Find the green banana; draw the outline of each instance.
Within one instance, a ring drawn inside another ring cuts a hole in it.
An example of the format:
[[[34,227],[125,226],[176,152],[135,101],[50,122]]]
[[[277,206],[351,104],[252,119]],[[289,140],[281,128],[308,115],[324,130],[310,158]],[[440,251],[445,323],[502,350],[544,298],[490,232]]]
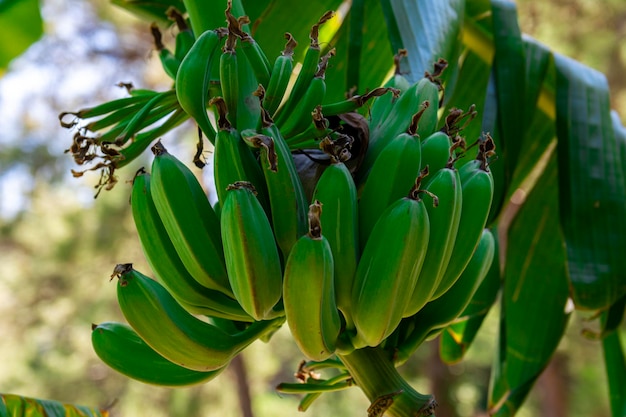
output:
[[[113,276],[118,278],[117,293],[118,303],[124,316],[130,325],[151,348],[170,361],[185,368],[198,371],[215,371],[225,366],[237,354],[260,337],[273,331],[284,322],[284,317],[270,321],[254,322],[238,333],[230,334],[217,327],[190,314],[182,308],[163,286],[132,268],[130,264],[116,265]]]
[[[273,117],[283,99],[292,75],[293,67],[293,59],[294,49],[298,44],[290,33],[285,33],[285,38],[287,41],[285,47],[279,56],[275,59],[262,103],[263,108]]]
[[[233,296],[229,283],[223,254],[219,222],[202,187],[190,169],[167,151],[161,143],[157,142],[152,148],[155,157],[152,164],[152,177],[150,183],[150,188],[157,211],[180,258],[191,275],[203,286],[222,292],[229,296]]]
[[[292,150],[318,148],[320,145],[320,140],[325,137],[333,134],[333,130],[329,128],[329,121],[324,116],[322,112],[322,106],[318,104],[311,113],[311,120],[308,125],[308,126],[298,133],[286,139],[290,149]]]
[[[230,29],[229,33],[222,51],[220,58],[219,72],[223,98],[225,102],[227,111],[227,117],[230,124],[236,127],[237,121],[237,112],[240,93],[239,86],[238,68],[239,64],[238,60],[238,56],[235,48],[237,39]]]
[[[489,229],[483,229],[478,245],[467,266],[453,286],[439,298],[428,303],[416,314],[408,319],[413,321],[415,327],[405,340],[397,348],[397,362],[405,362],[419,345],[436,334],[462,314],[486,275],[493,261],[495,252],[495,239]]]
[[[146,127],[157,122],[178,108],[177,101],[173,90],[159,92],[153,92],[145,95],[146,100],[142,100],[140,105],[133,105],[125,107],[125,112],[118,113],[117,111],[99,120],[90,123],[83,128],[86,130],[101,130],[106,127],[112,126],[93,140],[100,144],[113,144],[119,147],[131,140],[133,136]]]
[[[322,105],[321,111],[328,116],[333,116],[345,113],[354,112],[363,106],[371,99],[380,97],[390,92],[392,96],[400,90],[388,87],[379,87],[371,90],[364,94],[351,96],[351,97],[341,101]]]
[[[421,140],[421,146],[422,166],[429,166],[429,170],[434,173],[447,166],[450,160],[452,143],[449,137],[445,133],[438,131]],[[424,179],[424,187],[428,184],[433,177],[432,175]]]
[[[334,268],[336,304],[347,322],[347,327],[352,329],[351,308],[351,289],[358,261],[359,252],[358,233],[358,211],[356,186],[349,170],[338,155],[331,153],[331,163],[322,173],[315,187],[313,194],[313,199],[321,202],[324,206],[320,220],[324,226],[325,236],[332,250],[333,258],[337,260],[334,264]],[[332,145],[330,139],[326,138],[322,142],[326,152]]]
[[[237,39],[250,38],[248,34],[242,30],[241,25],[247,21],[247,17],[236,19],[231,13],[232,2],[228,2],[228,6],[225,13],[228,24],[228,35],[220,60],[219,70],[222,92],[228,112],[228,119],[233,126],[239,130],[250,129],[256,129],[260,122],[261,113],[259,100],[255,96],[255,92],[259,85],[254,69],[245,52],[250,48],[245,48],[244,54],[238,53],[242,48],[236,49]]]
[[[131,208],[136,228],[142,248],[149,266],[160,282],[181,305],[186,310],[193,314],[206,315],[247,322],[253,321],[251,317],[243,310],[237,301],[218,291],[204,287],[194,279],[186,269],[169,237],[153,201],[150,185],[150,175],[141,169],[135,176],[133,180],[131,198]]]
[[[235,296],[245,311],[256,320],[266,320],[277,316],[273,309],[281,297],[282,289],[282,278],[281,261],[270,223],[261,205],[255,196],[256,192],[253,185],[248,182],[237,182],[228,186],[228,194],[222,207],[221,216],[221,230],[227,269],[230,283]]]
[[[322,361],[332,356],[336,349],[336,344],[341,328],[340,314],[335,301],[334,276],[334,264],[332,251],[327,239],[323,236],[320,222],[321,206],[320,202],[316,201],[309,207],[309,232],[300,238],[293,247],[286,262],[283,283],[283,301],[287,323],[296,342],[303,354],[311,360]]]
[[[242,136],[250,146],[260,149],[260,156],[269,196],[274,233],[284,259],[288,257],[289,252],[299,237],[306,233],[307,227],[307,202],[304,190],[291,153],[287,144],[279,131],[270,119],[264,118],[262,134],[250,133],[243,131]]]
[[[178,31],[175,37],[175,43],[174,56],[180,61],[182,61],[189,51],[195,42],[195,37],[192,31],[182,13],[174,7],[170,7],[167,11],[168,19],[174,21],[177,27]]]
[[[327,11],[312,27],[310,33],[310,43],[306,53],[297,77],[288,97],[285,102],[272,116],[277,124],[281,126],[291,115],[299,101],[304,95],[315,75],[318,71],[318,67],[321,56],[321,49],[319,43],[319,27],[324,23],[331,19],[334,15],[334,11]]]
[[[207,107],[209,87],[212,66],[221,42],[222,33],[215,30],[207,30],[199,35],[195,42],[182,61],[178,70],[175,83],[176,95],[181,106],[196,122],[202,131],[213,144],[216,132],[207,114]]]
[[[420,172],[421,158],[421,148],[419,139],[412,131],[416,124],[412,124],[410,131],[396,135],[381,153],[371,168],[371,172],[361,190],[359,204],[359,239],[361,251],[365,246],[371,232],[382,212],[389,206],[400,198],[406,195],[406,190],[410,189]]]
[[[159,125],[147,130],[141,132],[137,134],[131,144],[119,150],[119,157],[114,162],[116,168],[120,168],[128,164],[133,161],[148,148],[153,141],[176,127],[186,121],[190,117],[180,108],[175,111],[164,121]]]
[[[129,119],[127,123],[121,123],[117,126],[124,129],[111,141],[115,128],[99,137],[101,142],[112,142],[120,146],[131,140],[133,136],[145,127],[151,125],[177,109],[179,105],[176,99],[174,90],[170,90],[158,93],[151,98],[134,116]]]
[[[80,128],[86,131],[97,132],[105,129],[116,124],[125,123],[132,118],[132,116],[142,109],[144,107],[145,101],[140,102],[127,106],[122,107],[118,110],[109,113],[108,115],[97,120],[92,121]]]
[[[216,377],[225,369],[227,365],[212,371],[204,372],[187,369],[168,360],[159,354],[142,340],[140,336],[126,323],[106,322],[97,325],[93,325],[91,339],[94,350],[100,359],[111,368],[130,378],[149,384],[172,387],[187,386],[210,381]]]
[[[229,185],[237,181],[247,181],[253,184],[257,192],[257,196],[266,213],[270,213],[269,201],[263,172],[252,150],[242,138],[238,130],[234,129],[227,120],[224,100],[220,97],[215,97],[209,103],[217,108],[216,113],[218,117],[218,130],[214,147],[214,153],[213,157],[215,186],[220,206],[224,203]]]
[[[393,109],[381,124],[370,129],[369,146],[361,167],[362,173],[358,180],[364,179],[369,174],[369,170],[392,139],[409,128],[410,124],[415,124],[414,133],[421,137],[425,137],[433,133],[436,129],[439,98],[439,86],[426,76],[403,92],[398,99],[392,104]]]
[[[462,207],[458,230],[450,260],[438,287],[434,293],[432,299],[442,296],[454,283],[459,277],[469,262],[479,242],[482,232],[486,225],[493,197],[494,189],[493,178],[488,167],[488,159],[493,153],[494,146],[492,138],[488,136],[485,140],[481,141],[479,151],[476,159],[465,164],[459,170],[462,193]]]
[[[163,68],[167,75],[175,81],[178,69],[180,65],[180,61],[172,51],[165,47],[162,41],[162,35],[156,23],[152,23],[150,30],[154,40],[155,48],[158,52],[160,61]]]
[[[430,236],[430,227],[428,213],[420,195],[423,191],[419,189],[421,180],[427,172],[423,172],[416,180],[408,196],[399,199],[384,211],[376,223],[364,248],[357,268],[352,291],[352,315],[357,332],[351,341],[356,349],[366,346],[377,346],[396,329],[401,320],[424,261]]]
[[[427,204],[426,209],[428,213],[431,232],[425,260],[410,299],[405,310],[404,317],[411,316],[418,312],[430,299],[437,288],[452,255],[452,251],[458,230],[462,207],[462,198],[460,178],[458,171],[454,169],[451,162],[449,167],[444,167],[434,174],[425,189],[437,196],[438,206]]]
[[[368,123],[371,130],[379,129],[382,124],[388,117],[393,108],[394,103],[402,93],[410,88],[411,84],[407,78],[401,73],[401,62],[408,54],[405,49],[400,49],[394,57],[394,73],[390,79],[383,86],[389,88],[393,91],[393,95],[385,95],[378,97],[374,100],[368,113]]]
[[[126,115],[128,115],[128,110],[133,106],[145,104],[149,100],[155,95],[159,93],[155,91],[151,91],[147,94],[138,94],[140,95],[131,94],[130,96],[112,100],[92,107],[81,109],[75,112],[63,112],[58,115],[61,126],[65,128],[75,128],[79,121],[105,115],[112,113],[117,113],[120,115],[124,115],[124,109],[126,109]],[[69,115],[75,117],[70,123],[63,120]]]
[[[335,49],[333,48],[325,55],[321,59],[318,69],[310,83],[304,94],[293,108],[288,118],[281,123],[277,123],[283,136],[287,139],[303,131],[310,125],[312,117],[312,113],[317,106],[321,105],[326,93],[325,73],[330,57],[335,56]]]
[[[237,34],[241,41],[240,44],[240,48],[244,53],[257,81],[266,88],[269,84],[271,71],[271,65],[264,51],[251,35],[243,31]]]

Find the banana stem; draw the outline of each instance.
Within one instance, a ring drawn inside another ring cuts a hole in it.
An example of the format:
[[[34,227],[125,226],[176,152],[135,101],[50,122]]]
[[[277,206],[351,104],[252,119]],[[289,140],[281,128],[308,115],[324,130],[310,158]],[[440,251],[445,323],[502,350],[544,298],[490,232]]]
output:
[[[379,347],[371,348],[370,347],[355,350],[349,354],[338,356],[344,364],[357,384],[372,403],[368,411],[368,416],[375,417],[386,415],[396,417],[413,417],[432,416],[437,404],[432,395],[421,394],[408,384],[406,380],[400,375],[395,367],[391,358]]]

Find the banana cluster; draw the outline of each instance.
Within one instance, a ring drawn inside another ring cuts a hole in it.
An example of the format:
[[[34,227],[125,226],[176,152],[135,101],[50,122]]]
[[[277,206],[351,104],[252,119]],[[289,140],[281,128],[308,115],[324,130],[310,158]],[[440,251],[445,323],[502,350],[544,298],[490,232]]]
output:
[[[385,86],[337,103],[325,103],[325,74],[335,49],[323,53],[318,41],[319,27],[333,16],[327,12],[311,30],[310,41],[300,72],[294,74],[293,55],[297,42],[287,33],[285,50],[272,63],[245,29],[247,17],[236,18],[226,9],[227,27],[194,34],[180,20],[175,53],[159,52],[164,68],[174,81],[173,90],[149,96],[136,92],[124,107],[105,116],[93,130],[116,123],[108,137],[127,137],[158,116],[159,104],[193,119],[214,146],[214,173],[218,202],[212,206],[193,172],[159,141],[151,147],[154,156],[150,170],[140,169],[132,182],[131,207],[140,241],[154,279],[123,263],[115,267],[119,304],[128,324],[104,323],[93,327],[93,346],[100,357],[114,369],[147,383],[177,386],[207,381],[219,374],[236,354],[258,339],[267,340],[285,321],[301,351],[311,361],[323,362],[361,348],[383,346],[401,363],[425,340],[433,337],[461,314],[489,268],[494,257],[495,239],[486,227],[493,194],[493,180],[488,166],[496,150],[487,133],[469,147],[460,133],[476,112],[453,110],[441,121],[438,116],[444,92],[439,77],[446,65],[443,59],[417,83],[410,83],[398,70]],[[138,133],[128,146],[125,140],[106,142],[111,161],[117,168],[146,144]],[[304,152],[313,163],[317,174],[308,176],[294,158],[294,152]],[[88,159],[83,140],[71,151]],[[132,120],[120,122],[123,109]],[[106,114],[104,108],[87,114]],[[475,151],[475,159],[464,157]]]

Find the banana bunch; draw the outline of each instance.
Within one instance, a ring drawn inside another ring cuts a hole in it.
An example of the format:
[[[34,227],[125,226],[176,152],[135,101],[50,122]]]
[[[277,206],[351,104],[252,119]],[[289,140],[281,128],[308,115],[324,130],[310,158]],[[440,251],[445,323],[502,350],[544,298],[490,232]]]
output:
[[[439,121],[443,90],[439,77],[447,64],[442,60],[414,84],[398,70],[406,50],[396,55],[396,74],[383,86],[338,102],[327,102],[325,78],[336,50],[321,50],[318,28],[334,16],[328,11],[310,30],[310,41],[299,73],[294,72],[295,39],[287,32],[284,50],[272,63],[246,29],[248,17],[234,17],[230,1],[225,13],[227,26],[193,35],[182,15],[171,12],[179,31],[174,52],[166,52],[156,26],[152,30],[163,67],[174,82],[173,90],[163,93],[131,91],[131,97],[78,113],[77,118],[102,117],[88,126],[93,131],[114,126],[98,139],[77,138],[72,153],[86,163],[94,145],[118,141],[121,150],[103,147],[118,159],[109,166],[120,167],[143,138],[137,132],[169,106],[197,123],[200,132],[212,142],[217,203],[212,205],[194,172],[159,141],[151,147],[153,155],[151,169],[140,169],[133,179],[130,202],[140,243],[154,279],[122,263],[115,268],[118,302],[128,324],[107,322],[93,328],[92,341],[97,354],[111,367],[131,377],[148,383],[174,386],[206,382],[219,374],[234,357],[257,339],[267,340],[285,321],[304,356],[313,363],[337,363],[333,356],[380,345],[402,362],[425,340],[433,337],[463,311],[493,261],[495,242],[486,226],[493,196],[493,181],[488,165],[495,155],[494,140],[486,133],[469,147],[461,133],[476,111],[455,109]],[[297,152],[310,160],[317,173],[307,176],[294,156]],[[346,386],[346,369],[326,388]],[[193,161],[201,168],[202,140]],[[466,160],[474,148],[477,157]],[[309,389],[315,393],[323,383]]]

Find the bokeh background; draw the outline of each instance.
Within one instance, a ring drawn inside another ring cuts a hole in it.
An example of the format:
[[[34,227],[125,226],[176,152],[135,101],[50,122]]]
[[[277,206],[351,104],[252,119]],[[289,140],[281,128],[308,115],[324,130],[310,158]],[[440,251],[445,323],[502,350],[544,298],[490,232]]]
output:
[[[94,199],[98,173],[73,178],[71,158],[63,152],[71,142],[71,133],[60,127],[57,116],[62,111],[75,110],[125,95],[118,82],[132,82],[137,88],[167,89],[170,83],[162,71],[153,47],[148,25],[104,0],[41,0],[45,35],[10,66],[0,79],[0,392],[17,394],[111,408],[111,416],[283,417],[297,415],[298,397],[278,394],[274,389],[279,382],[292,380],[301,357],[285,326],[268,344],[257,342],[215,380],[205,385],[177,390],[158,388],[130,380],[105,367],[91,350],[90,324],[111,320],[123,320],[115,300],[115,283],[108,280],[115,263],[133,262],[138,270],[149,271],[134,231],[128,203],[133,166],[121,171],[118,186]],[[522,30],[552,48],[606,74],[611,87],[612,105],[626,120],[626,2],[622,0],[554,0],[547,2],[517,1]],[[583,338],[581,331],[590,326],[585,315],[576,311],[556,355],[518,415],[522,417],[604,417],[609,415],[606,383],[600,343]],[[436,340],[425,344],[401,370],[420,391],[434,393],[440,404],[439,417],[483,417],[491,363],[494,353],[497,319],[493,311],[463,363],[449,367],[438,361]],[[368,403],[358,389],[323,395],[303,416],[363,416]],[[192,125],[188,124],[173,132],[182,144],[194,141]],[[171,151],[190,161],[194,146],[183,146]],[[202,174],[210,187],[210,169]],[[146,159],[135,163],[135,169],[150,162]]]

